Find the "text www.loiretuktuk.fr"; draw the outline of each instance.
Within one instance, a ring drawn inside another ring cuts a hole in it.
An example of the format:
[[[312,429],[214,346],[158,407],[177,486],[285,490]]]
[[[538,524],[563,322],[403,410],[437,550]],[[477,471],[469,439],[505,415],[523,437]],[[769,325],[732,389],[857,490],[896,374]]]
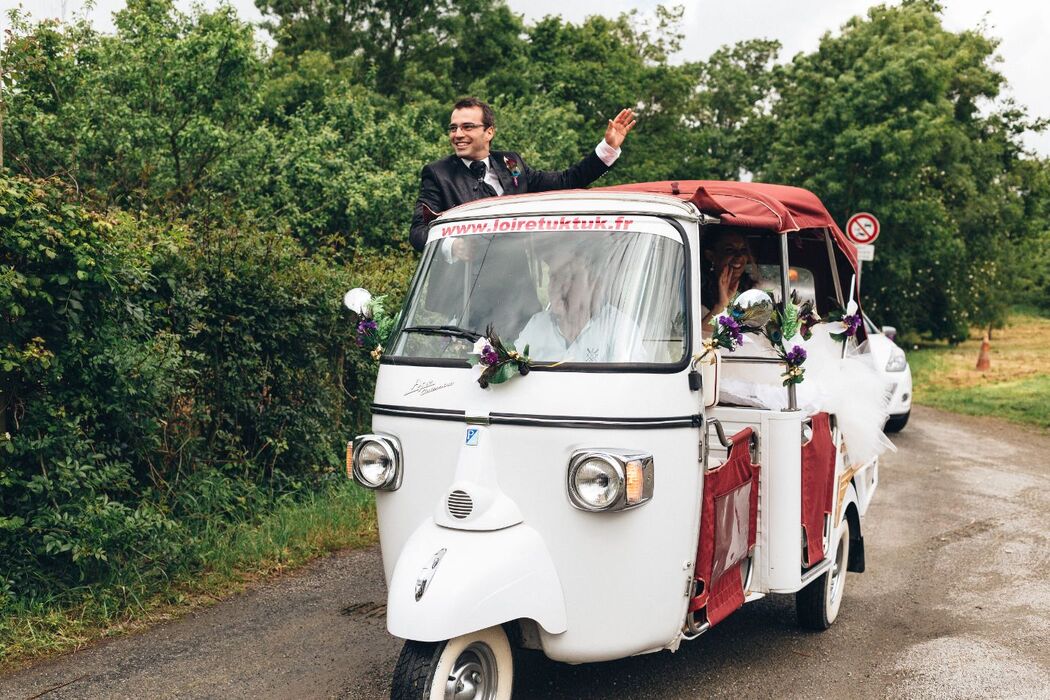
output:
[[[552,217],[507,218],[445,225],[440,233],[442,237],[466,234],[494,233],[524,231],[560,231],[564,230],[619,231],[628,231],[634,220],[623,216],[611,217],[596,216],[592,217],[577,217],[562,216]]]

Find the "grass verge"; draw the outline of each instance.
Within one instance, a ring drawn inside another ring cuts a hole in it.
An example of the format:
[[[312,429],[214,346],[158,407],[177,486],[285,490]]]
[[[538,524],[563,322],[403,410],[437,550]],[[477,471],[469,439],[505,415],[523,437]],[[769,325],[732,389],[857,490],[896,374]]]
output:
[[[178,617],[196,608],[210,605],[262,578],[300,566],[330,551],[370,544],[377,541],[373,494],[346,481],[315,492],[309,492],[293,500],[278,502],[269,512],[251,521],[202,531],[200,544],[204,566],[202,571],[171,580],[168,586],[144,598],[133,590],[84,590],[81,599],[86,601],[72,608],[48,599],[5,610],[0,619],[0,675],[16,670],[34,660],[80,648],[93,641],[138,631],[157,623]]]
[[[1006,328],[994,332],[990,352],[991,369],[982,372],[975,369],[981,345],[981,337],[976,335],[956,346],[931,343],[922,344],[908,355],[914,378],[914,399],[917,403],[969,415],[995,417],[1050,430],[1050,319],[1029,313],[1012,315]]]

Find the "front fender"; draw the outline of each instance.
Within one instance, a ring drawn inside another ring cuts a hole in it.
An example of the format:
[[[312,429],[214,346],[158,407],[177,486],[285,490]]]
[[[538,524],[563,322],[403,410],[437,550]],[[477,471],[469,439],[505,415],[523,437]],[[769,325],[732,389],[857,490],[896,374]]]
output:
[[[561,586],[547,548],[537,532],[523,523],[495,531],[465,531],[440,527],[429,518],[409,537],[396,563],[389,587],[387,610],[387,628],[391,634],[401,638],[427,642],[440,641],[520,618],[534,619],[547,633],[558,634],[567,629],[564,599]],[[416,600],[417,583],[424,574],[428,581],[422,596]],[[432,567],[435,557],[443,550],[440,561]]]

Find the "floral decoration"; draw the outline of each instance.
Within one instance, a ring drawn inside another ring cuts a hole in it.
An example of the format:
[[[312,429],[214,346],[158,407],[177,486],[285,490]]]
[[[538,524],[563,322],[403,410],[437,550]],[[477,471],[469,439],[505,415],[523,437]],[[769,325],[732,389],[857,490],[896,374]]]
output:
[[[801,345],[794,345],[790,351],[783,352],[783,346],[777,346],[778,353],[786,366],[786,370],[782,377],[784,380],[784,386],[803,382],[804,372],[803,364],[807,357],[807,352]]]
[[[843,341],[850,337],[854,337],[862,325],[862,318],[857,304],[855,300],[850,300],[845,311],[839,310],[829,314],[829,329],[831,337],[838,341]]]
[[[695,361],[699,362],[716,350],[725,349],[732,352],[746,342],[744,333],[758,332],[761,327],[764,314],[768,311],[757,304],[753,304],[746,307],[737,302],[738,296],[729,305],[725,312],[712,318],[710,322],[714,327],[713,335],[703,343],[704,348],[703,352],[696,356]]]
[[[350,311],[357,316],[356,341],[358,346],[369,348],[369,353],[373,360],[378,361],[381,357],[384,350],[384,344],[396,324],[398,314],[392,317],[385,312],[385,295],[374,297],[366,290],[362,288],[356,288],[349,291],[344,297],[344,303]]]
[[[508,155],[504,155],[504,162],[512,177],[514,187],[518,187],[518,179],[522,173],[519,165],[516,159]]]
[[[483,389],[490,385],[503,383],[516,376],[526,376],[531,368],[531,361],[528,355],[530,346],[526,345],[523,351],[518,352],[512,344],[504,344],[490,325],[486,330],[486,335],[477,340],[468,359],[469,363],[480,371],[478,382]]]
[[[795,338],[808,339],[812,336],[811,328],[820,320],[810,301],[801,302],[799,295],[793,290],[789,298],[782,308],[775,311],[762,331],[785,366],[785,371],[782,376],[784,386],[802,383],[804,376],[804,366],[807,356],[805,348],[795,342]]]
[[[799,333],[804,340],[809,340],[812,336],[812,328],[823,320],[817,313],[814,304],[812,300],[801,301],[800,297],[796,289],[791,291],[791,302],[798,306]]]

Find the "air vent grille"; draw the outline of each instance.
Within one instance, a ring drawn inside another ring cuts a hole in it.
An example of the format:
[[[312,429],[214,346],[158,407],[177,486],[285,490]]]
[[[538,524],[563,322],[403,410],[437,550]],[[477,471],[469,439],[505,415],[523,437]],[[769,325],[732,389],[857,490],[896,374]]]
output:
[[[451,515],[458,519],[462,519],[466,518],[472,513],[473,507],[473,503],[471,497],[465,491],[459,490],[455,490],[449,494],[447,502],[448,510]]]

